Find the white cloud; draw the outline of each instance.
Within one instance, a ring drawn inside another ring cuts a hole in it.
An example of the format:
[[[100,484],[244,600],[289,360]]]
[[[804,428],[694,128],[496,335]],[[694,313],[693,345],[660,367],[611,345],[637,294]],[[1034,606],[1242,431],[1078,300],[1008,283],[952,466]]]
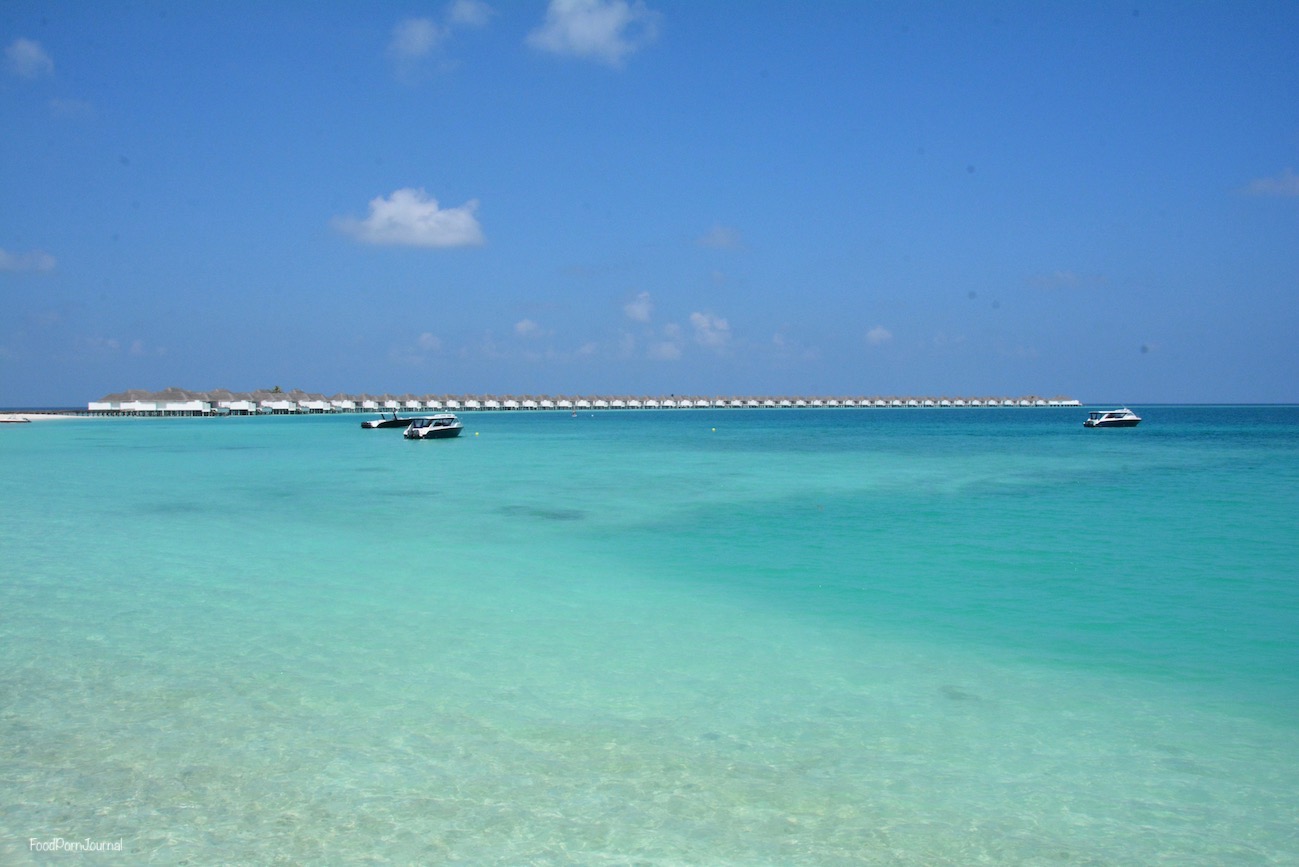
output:
[[[732,250],[743,249],[743,242],[739,232],[731,227],[718,225],[696,240],[700,246],[716,249],[723,249]]]
[[[1245,191],[1248,195],[1266,197],[1299,197],[1299,175],[1288,167],[1276,176],[1256,179],[1251,182]]]
[[[57,264],[56,259],[49,254],[38,250],[25,253],[10,253],[4,249],[0,249],[0,272],[46,272],[54,270]]]
[[[872,345],[878,346],[891,340],[893,335],[890,331],[881,325],[877,325],[869,330],[866,335],[866,340]]]
[[[388,48],[389,56],[400,61],[407,61],[425,57],[435,49],[448,35],[449,30],[438,25],[428,18],[411,18],[401,22],[394,28],[393,36]]]
[[[482,245],[485,240],[480,226],[474,215],[479,203],[473,199],[459,207],[442,209],[423,189],[406,188],[395,191],[388,198],[378,197],[369,202],[370,214],[365,220],[338,218],[333,222],[338,230],[368,244],[446,248]]]
[[[430,17],[410,18],[403,20],[394,28],[387,52],[394,65],[398,78],[408,84],[417,83],[429,69],[430,59],[438,55],[455,30],[467,28],[479,29],[487,26],[495,10],[480,0],[455,0],[446,7],[442,24]],[[442,58],[437,61],[440,69],[451,69],[455,65]]]
[[[650,293],[644,291],[637,294],[635,298],[625,304],[623,308],[625,315],[631,320],[644,323],[650,321],[652,310],[652,305]]]
[[[45,75],[53,75],[54,63],[39,42],[24,38],[17,38],[5,48],[6,61],[9,68],[14,74],[27,79],[35,79]]]
[[[541,331],[540,326],[534,321],[526,318],[515,323],[514,330],[517,335],[525,337],[534,336],[538,335]]]
[[[487,4],[478,0],[456,0],[450,6],[447,13],[447,20],[452,25],[477,28],[486,27],[495,11]]]
[[[660,341],[649,344],[648,352],[649,358],[653,360],[666,361],[672,361],[680,359],[682,352],[680,345],[671,341]]]
[[[695,312],[690,315],[690,322],[693,328],[696,342],[706,347],[718,350],[722,349],[728,344],[730,337],[730,330],[727,320],[708,313]]]
[[[647,355],[651,360],[672,361],[681,359],[684,339],[681,327],[675,323],[669,323],[662,328],[662,339],[650,341],[647,347]]]
[[[597,60],[615,67],[621,66],[624,58],[655,39],[657,35],[660,16],[637,0],[550,0],[544,23],[528,35],[527,42],[535,48],[557,54]]]
[[[387,51],[388,56],[392,62],[396,78],[404,84],[415,85],[428,73],[429,59],[450,34],[449,28],[441,27],[428,18],[411,18],[403,21],[395,27]]]
[[[82,345],[92,352],[116,354],[120,351],[121,347],[120,341],[114,338],[92,337],[82,339]]]
[[[389,360],[395,364],[413,367],[425,367],[429,362],[429,356],[439,354],[443,348],[443,341],[437,336],[430,332],[423,332],[416,337],[413,345],[408,343],[391,346],[388,353]]]

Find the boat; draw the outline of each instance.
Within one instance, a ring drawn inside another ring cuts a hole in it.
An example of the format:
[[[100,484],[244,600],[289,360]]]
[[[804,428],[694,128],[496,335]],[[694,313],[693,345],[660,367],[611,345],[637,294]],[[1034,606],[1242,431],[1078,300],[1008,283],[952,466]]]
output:
[[[394,409],[391,419],[381,413],[380,418],[368,420],[361,423],[361,427],[365,429],[394,428],[407,428],[417,417],[399,417],[397,412]]]
[[[431,416],[413,419],[405,431],[403,436],[408,439],[427,439],[450,438],[459,436],[463,428],[462,424],[454,414],[446,413]]]
[[[1085,427],[1134,427],[1141,422],[1141,418],[1128,408],[1090,412],[1087,419],[1083,423]]]

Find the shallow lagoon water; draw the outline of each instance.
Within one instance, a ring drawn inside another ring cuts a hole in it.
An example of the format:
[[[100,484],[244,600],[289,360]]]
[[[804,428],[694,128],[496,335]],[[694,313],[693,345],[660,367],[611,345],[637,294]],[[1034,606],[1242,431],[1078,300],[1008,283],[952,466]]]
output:
[[[124,852],[93,857],[130,863],[848,864],[1267,864],[1299,861],[1299,444],[1297,408],[1146,407],[1138,429],[1084,431],[1079,410],[696,411],[468,414],[458,441],[405,442],[397,431],[360,431],[358,417],[64,421],[0,430],[0,547],[0,861],[35,864],[68,856],[32,850],[30,839],[121,840]]]

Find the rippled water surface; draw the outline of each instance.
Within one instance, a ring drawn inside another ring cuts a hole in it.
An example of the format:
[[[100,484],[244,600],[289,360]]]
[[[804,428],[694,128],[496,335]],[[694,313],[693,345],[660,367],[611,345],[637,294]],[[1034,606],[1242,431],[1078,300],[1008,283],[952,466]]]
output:
[[[1131,430],[1083,430],[1084,410],[826,410],[467,414],[460,440],[405,442],[398,431],[361,431],[358,417],[65,421],[3,426],[0,450],[0,862],[21,864],[62,859],[31,840],[121,840],[122,852],[88,854],[99,863],[448,862],[518,864],[1270,864],[1299,862],[1299,408],[1137,407],[1146,421]]]

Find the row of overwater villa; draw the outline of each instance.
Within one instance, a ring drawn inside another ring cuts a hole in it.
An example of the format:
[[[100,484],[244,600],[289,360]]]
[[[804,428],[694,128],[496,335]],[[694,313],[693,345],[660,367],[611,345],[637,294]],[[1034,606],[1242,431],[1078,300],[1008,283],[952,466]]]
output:
[[[665,397],[591,396],[491,396],[337,395],[330,397],[298,391],[235,393],[223,390],[212,392],[188,392],[174,387],[158,393],[126,392],[88,403],[87,412],[96,415],[163,416],[216,416],[278,414],[459,412],[464,411],[560,411],[714,409],[887,408],[1078,407],[1080,402],[1070,398],[1011,397],[950,398],[918,397],[738,397],[669,396]]]

